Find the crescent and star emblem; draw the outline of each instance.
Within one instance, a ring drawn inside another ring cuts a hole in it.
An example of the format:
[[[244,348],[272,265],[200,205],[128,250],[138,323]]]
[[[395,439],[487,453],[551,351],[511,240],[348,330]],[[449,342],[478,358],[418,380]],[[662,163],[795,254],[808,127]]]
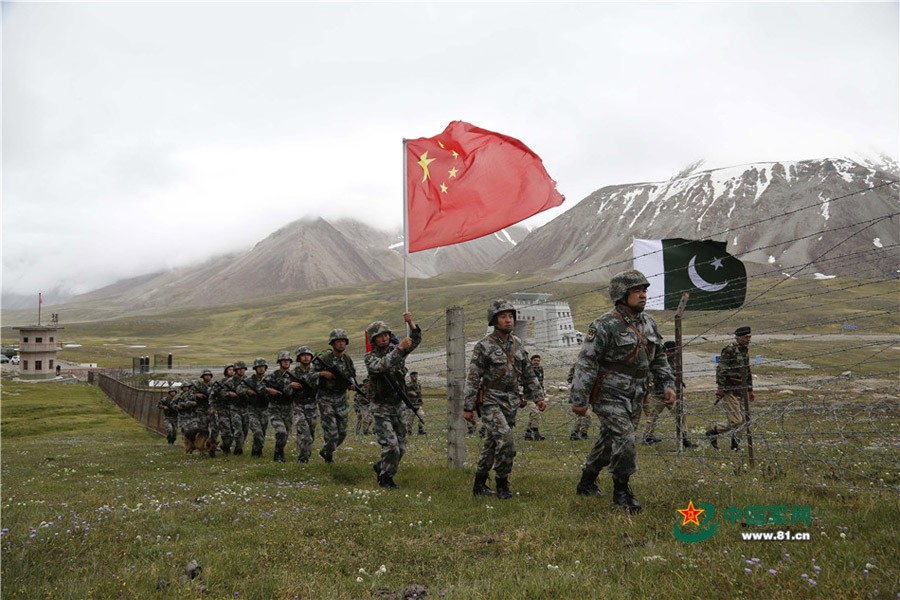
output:
[[[690,259],[688,267],[688,273],[691,283],[698,288],[707,292],[716,292],[721,290],[727,286],[728,282],[717,284],[713,284],[706,281],[700,276],[695,267],[696,255]],[[717,259],[713,263],[716,268],[721,267],[721,259]]]

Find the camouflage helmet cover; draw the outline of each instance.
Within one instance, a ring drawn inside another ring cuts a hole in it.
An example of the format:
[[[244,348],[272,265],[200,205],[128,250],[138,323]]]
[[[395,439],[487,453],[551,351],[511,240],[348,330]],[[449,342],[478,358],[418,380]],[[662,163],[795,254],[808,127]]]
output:
[[[614,275],[611,279],[609,285],[609,294],[613,302],[617,302],[625,296],[631,288],[644,286],[649,287],[650,283],[640,271],[634,270],[627,270]]]
[[[387,324],[383,321],[375,321],[368,326],[366,331],[370,342],[373,342],[375,337],[381,334],[386,333],[390,334],[391,331]]]
[[[276,362],[280,362],[283,360],[288,360],[293,361],[293,359],[290,354],[290,352],[286,350],[283,350],[278,353]]]
[[[204,369],[201,373],[201,378],[206,375],[208,375],[212,376],[213,375],[212,371],[208,369]]]
[[[339,328],[335,328],[330,332],[329,337],[328,344],[333,345],[334,341],[341,339],[345,340],[349,345],[349,337],[347,333],[344,329]]]
[[[171,393],[177,393],[178,390],[176,386],[173,385],[168,388],[168,392]]]
[[[253,362],[253,369],[257,368],[255,367],[264,366],[268,367],[266,359],[260,357],[260,358],[255,359]]]
[[[301,355],[306,354],[312,356],[314,355],[311,349],[307,346],[300,346],[296,351],[296,356],[298,360]]]
[[[193,387],[194,384],[192,382],[185,380],[187,381],[182,382],[181,384],[181,388],[189,388]]]
[[[235,370],[241,369],[245,369],[248,367],[247,366],[246,362],[240,360],[233,363]]]
[[[512,311],[514,320],[515,321],[517,317],[517,309],[507,300],[502,298],[493,301],[490,305],[487,311],[487,319],[488,325],[493,325],[494,319],[498,314],[503,312]]]
[[[223,375],[227,375],[227,372],[229,368],[235,368],[235,363],[229,363],[225,365],[223,369]]]

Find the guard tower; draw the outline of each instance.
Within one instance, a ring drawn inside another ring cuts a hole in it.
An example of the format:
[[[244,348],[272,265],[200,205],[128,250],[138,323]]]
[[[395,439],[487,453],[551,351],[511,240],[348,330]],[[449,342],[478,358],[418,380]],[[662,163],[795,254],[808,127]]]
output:
[[[26,380],[36,380],[55,378],[56,356],[58,349],[56,341],[56,332],[64,328],[57,326],[50,326],[33,325],[12,328],[19,331],[20,378]]]
[[[515,293],[510,295],[510,300],[517,310],[517,320],[515,334],[522,339],[537,346],[546,347],[565,347],[581,344],[583,340],[581,334],[575,330],[570,307],[567,302],[549,300],[552,294],[542,293]]]

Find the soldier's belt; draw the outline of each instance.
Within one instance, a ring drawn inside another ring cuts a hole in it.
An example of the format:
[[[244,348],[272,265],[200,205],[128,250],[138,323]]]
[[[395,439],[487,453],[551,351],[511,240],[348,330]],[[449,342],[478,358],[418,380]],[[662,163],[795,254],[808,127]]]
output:
[[[650,372],[648,368],[641,368],[626,364],[615,363],[611,364],[607,364],[601,367],[601,370],[609,370],[611,371],[625,374],[635,378],[644,378],[648,377]]]
[[[510,385],[499,386],[495,385],[488,385],[485,389],[507,393],[518,393],[518,386],[514,384]]]

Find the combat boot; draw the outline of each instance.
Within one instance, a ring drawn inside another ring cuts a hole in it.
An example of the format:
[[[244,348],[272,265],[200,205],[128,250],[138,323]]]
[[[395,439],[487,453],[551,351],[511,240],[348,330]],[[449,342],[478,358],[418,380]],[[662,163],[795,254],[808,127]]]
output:
[[[373,469],[375,473],[379,483],[380,485],[381,480],[381,476],[380,472],[381,466],[381,460],[373,464]]]
[[[533,435],[534,441],[541,441],[547,439],[539,433],[539,429],[534,427],[533,431]]]
[[[614,479],[614,490],[613,503],[626,509],[630,513],[635,514],[641,511],[642,507],[635,498],[628,484],[628,479]]]
[[[232,455],[239,456],[243,454],[243,452],[242,448],[238,447],[239,448],[235,448]]]
[[[570,436],[570,440],[573,441],[577,441],[579,440],[579,436],[577,432],[575,431],[573,431]]]
[[[283,463],[285,462],[285,458],[284,449],[276,449],[275,452],[273,459],[274,462],[278,462]]]
[[[379,477],[378,485],[387,489],[397,489],[398,485],[393,481],[392,477],[388,476]]]
[[[532,441],[534,439],[532,433],[532,429],[528,427],[525,434],[524,439],[528,441]]]
[[[736,437],[732,436],[731,439],[731,450],[736,451],[740,451],[740,444],[737,439]]]
[[[425,435],[427,434],[424,428],[420,427],[418,429],[418,435]]]
[[[696,445],[689,441],[685,434],[682,438],[682,444],[683,448],[691,448],[696,447]]]
[[[581,479],[578,484],[576,490],[576,494],[580,496],[602,496],[602,493],[596,484],[596,481],[598,474],[592,474],[585,470],[583,470]]]
[[[717,435],[717,428],[713,427],[705,433],[707,439],[712,447],[718,450]]]
[[[320,457],[322,457],[326,463],[333,463],[333,453],[330,451],[326,451],[326,449],[322,448],[319,453]]]
[[[256,458],[261,458],[262,456],[262,449],[252,448],[251,453],[251,457]]]
[[[221,450],[224,455],[228,455],[232,452],[231,451],[230,447],[226,446],[222,446]]]
[[[488,473],[480,473],[476,472],[473,490],[473,495],[476,496],[481,495],[490,496],[495,495],[495,492],[489,488],[486,484]]]
[[[509,488],[508,477],[500,478],[502,477],[496,477],[496,481],[497,489],[496,494],[499,499],[509,499],[513,498],[513,495]]]

